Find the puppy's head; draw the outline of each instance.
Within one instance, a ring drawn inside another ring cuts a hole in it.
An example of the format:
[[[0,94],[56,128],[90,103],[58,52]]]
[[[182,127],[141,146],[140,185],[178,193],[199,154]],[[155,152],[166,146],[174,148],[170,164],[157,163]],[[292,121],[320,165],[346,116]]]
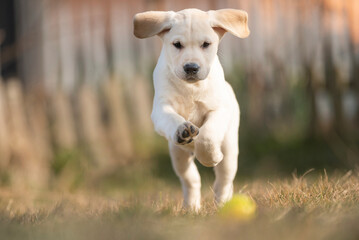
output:
[[[187,9],[179,12],[174,12],[152,11],[136,14],[134,18],[134,35],[139,38],[145,38],[157,35],[162,38],[167,62],[170,69],[178,78],[190,82],[195,82],[207,78],[213,61],[217,53],[219,41],[226,32],[229,32],[237,37],[244,38],[249,35],[248,23],[248,16],[246,12],[241,10],[225,9],[205,12],[195,9]]]

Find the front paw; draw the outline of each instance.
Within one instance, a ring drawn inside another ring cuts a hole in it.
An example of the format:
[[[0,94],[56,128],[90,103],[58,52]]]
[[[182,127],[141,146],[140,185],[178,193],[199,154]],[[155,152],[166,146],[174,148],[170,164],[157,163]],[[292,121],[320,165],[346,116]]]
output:
[[[190,122],[186,122],[182,124],[178,127],[178,128],[175,135],[175,142],[178,144],[183,145],[191,143],[197,136],[199,133],[199,128]]]

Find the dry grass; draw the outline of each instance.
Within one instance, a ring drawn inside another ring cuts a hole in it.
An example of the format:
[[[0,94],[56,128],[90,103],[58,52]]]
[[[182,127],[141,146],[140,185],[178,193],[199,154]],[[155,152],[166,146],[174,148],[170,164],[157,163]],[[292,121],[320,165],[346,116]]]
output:
[[[258,212],[256,218],[250,222],[230,221],[222,219],[217,215],[217,210],[212,201],[210,187],[204,187],[204,198],[202,211],[198,214],[189,213],[181,210],[181,193],[179,188],[161,187],[161,192],[157,191],[155,186],[146,190],[127,192],[118,191],[109,193],[90,192],[62,193],[57,192],[35,193],[14,192],[4,189],[0,190],[0,236],[5,239],[184,239],[359,239],[359,231],[357,227],[359,220],[359,173],[349,172],[344,175],[327,177],[326,173],[316,176],[312,173],[307,175],[290,179],[267,182],[263,181],[253,181],[246,183],[237,183],[236,186],[244,186],[241,191],[250,194],[256,201],[258,205]]]

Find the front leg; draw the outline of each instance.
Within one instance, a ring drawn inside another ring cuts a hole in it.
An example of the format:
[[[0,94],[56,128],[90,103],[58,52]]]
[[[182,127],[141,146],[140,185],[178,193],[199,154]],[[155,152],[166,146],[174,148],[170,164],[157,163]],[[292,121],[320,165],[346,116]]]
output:
[[[195,153],[196,157],[201,164],[208,167],[213,167],[223,160],[223,154],[221,150],[221,146],[231,120],[230,116],[233,115],[226,109],[224,108],[219,110],[209,112],[206,117],[206,121],[200,129],[200,132],[195,143]]]
[[[155,127],[156,132],[165,137],[166,137],[169,142],[172,142],[178,145],[183,145],[191,143],[195,139],[199,133],[199,128],[192,123],[186,120],[175,111],[171,105],[158,103],[155,99],[153,111],[151,117]]]

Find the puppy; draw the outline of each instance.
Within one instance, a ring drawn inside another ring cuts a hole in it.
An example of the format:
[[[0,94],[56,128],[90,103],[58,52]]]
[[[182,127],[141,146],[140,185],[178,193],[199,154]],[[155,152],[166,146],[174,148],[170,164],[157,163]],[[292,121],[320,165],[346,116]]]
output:
[[[228,32],[240,38],[246,38],[249,34],[247,13],[241,10],[227,9],[206,12],[195,9],[186,9],[178,12],[150,11],[136,14],[134,18],[134,35],[139,38],[146,38],[157,35],[162,39],[163,45],[161,53],[153,74],[155,93],[151,117],[156,131],[168,140],[171,159],[173,167],[181,182],[184,196],[184,206],[198,212],[201,206],[201,182],[199,173],[194,162],[194,157],[203,165],[207,167],[214,167],[215,175],[214,191],[216,204],[221,204],[231,199],[233,192],[233,182],[237,169],[238,148],[239,108],[235,95],[230,85],[225,81],[223,70],[217,55],[218,45],[224,34]]]

